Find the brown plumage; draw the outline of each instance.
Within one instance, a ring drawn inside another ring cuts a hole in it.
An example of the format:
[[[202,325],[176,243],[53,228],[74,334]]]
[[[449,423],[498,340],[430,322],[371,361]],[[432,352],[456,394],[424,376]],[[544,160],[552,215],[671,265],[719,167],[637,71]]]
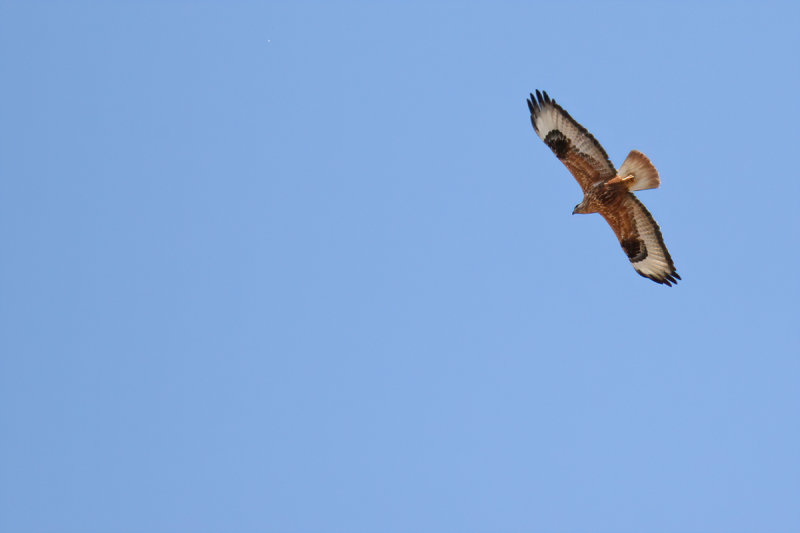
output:
[[[544,92],[536,91],[536,96],[531,94],[528,104],[534,129],[538,135],[575,177],[584,192],[584,200],[575,207],[574,213],[600,213],[614,231],[624,251],[635,269],[639,274],[656,282],[670,286],[680,279],[663,239],[658,224],[632,191],[654,188],[660,186],[660,178],[656,169],[645,155],[635,150],[630,153],[618,172],[612,164],[603,148],[588,131],[575,120]]]

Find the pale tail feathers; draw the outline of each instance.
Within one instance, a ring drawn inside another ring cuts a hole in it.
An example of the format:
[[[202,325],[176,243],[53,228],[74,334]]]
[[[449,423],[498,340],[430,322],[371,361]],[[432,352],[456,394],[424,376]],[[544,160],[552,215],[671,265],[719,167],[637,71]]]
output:
[[[618,175],[623,181],[629,176],[634,176],[628,183],[628,190],[633,191],[658,188],[660,184],[660,178],[657,170],[647,156],[636,150],[632,150],[627,157],[618,171]]]

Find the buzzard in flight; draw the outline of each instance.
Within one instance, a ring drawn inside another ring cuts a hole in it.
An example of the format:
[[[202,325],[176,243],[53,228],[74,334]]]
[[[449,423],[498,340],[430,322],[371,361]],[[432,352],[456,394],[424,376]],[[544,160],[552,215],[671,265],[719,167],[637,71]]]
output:
[[[617,172],[604,149],[586,129],[579,124],[546,93],[537,90],[535,96],[531,94],[528,103],[534,130],[577,180],[584,193],[584,200],[574,208],[573,213],[600,213],[612,228],[633,267],[639,274],[656,282],[670,286],[680,279],[665,245],[658,224],[632,191],[656,188],[661,184],[657,170],[645,155],[635,150],[631,151]]]

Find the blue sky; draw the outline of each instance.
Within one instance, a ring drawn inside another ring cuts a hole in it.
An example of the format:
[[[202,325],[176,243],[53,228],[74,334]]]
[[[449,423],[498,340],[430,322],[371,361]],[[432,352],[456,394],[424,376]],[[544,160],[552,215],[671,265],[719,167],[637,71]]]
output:
[[[800,85],[800,8],[790,3],[284,3],[168,2],[0,3],[0,234],[3,250],[0,262],[0,530],[19,532],[682,532],[787,532],[800,530],[800,370],[797,133]],[[671,289],[637,276],[600,215],[571,216],[580,188],[531,129],[524,98],[536,88],[546,90],[601,141],[617,166],[634,147],[649,155],[661,173],[662,188],[638,193],[658,221],[683,281]]]

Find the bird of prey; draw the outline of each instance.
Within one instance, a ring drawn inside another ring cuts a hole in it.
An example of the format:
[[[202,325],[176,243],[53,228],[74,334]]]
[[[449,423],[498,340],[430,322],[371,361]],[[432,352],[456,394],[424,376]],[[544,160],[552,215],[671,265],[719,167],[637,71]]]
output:
[[[632,191],[656,188],[661,184],[657,170],[645,155],[635,150],[631,151],[617,172],[604,149],[592,135],[544,92],[537,91],[527,101],[534,130],[576,179],[584,192],[584,200],[575,207],[573,214],[600,213],[611,227],[633,267],[639,274],[656,282],[670,286],[680,279],[663,239],[658,224]]]

